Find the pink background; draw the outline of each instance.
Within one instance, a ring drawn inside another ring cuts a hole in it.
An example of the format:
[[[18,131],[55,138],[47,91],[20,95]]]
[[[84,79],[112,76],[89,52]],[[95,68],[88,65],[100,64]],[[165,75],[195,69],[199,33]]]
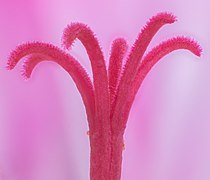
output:
[[[172,25],[164,27],[156,36],[152,42],[150,48],[159,42],[175,35],[184,35],[193,37],[202,45],[204,52],[200,59],[185,51],[177,51],[164,58],[148,75],[139,91],[130,114],[125,137],[125,150],[123,156],[123,165],[122,180],[210,180],[210,86],[209,82],[210,76],[210,41],[209,0],[178,0],[174,1],[162,0],[157,1],[147,0],[109,0],[103,1],[91,0],[87,1],[77,0],[32,0],[24,1],[0,0],[0,118],[0,174],[10,180],[89,180],[89,142],[86,133],[88,129],[84,107],[80,96],[72,80],[63,69],[54,63],[44,62],[36,68],[30,80],[24,81],[20,74],[22,60],[13,71],[9,72],[5,70],[7,58],[10,52],[18,44],[29,41],[37,41],[50,42],[56,45],[60,46],[62,32],[68,23],[78,21],[89,25],[96,34],[102,47],[107,61],[112,40],[117,37],[125,37],[131,46],[141,28],[150,17],[158,12],[166,11],[171,12],[178,17],[178,22]],[[80,43],[76,43],[72,53],[86,68],[91,75],[91,68],[86,54]]]

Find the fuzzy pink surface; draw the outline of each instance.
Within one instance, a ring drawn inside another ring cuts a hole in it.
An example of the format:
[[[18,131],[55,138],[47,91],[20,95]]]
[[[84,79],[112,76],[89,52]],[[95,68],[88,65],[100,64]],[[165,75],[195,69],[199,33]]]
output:
[[[201,56],[201,48],[197,42],[186,37],[174,37],[161,43],[155,47],[144,57],[143,56],[150,42],[161,27],[175,22],[175,16],[169,13],[164,12],[153,16],[142,29],[128,55],[125,55],[126,45],[126,41],[123,39],[114,40],[110,56],[109,67],[107,71],[103,54],[98,41],[94,34],[87,25],[80,23],[71,23],[64,31],[62,40],[64,48],[69,49],[77,38],[82,43],[89,57],[93,73],[93,83],[90,79],[89,76],[79,62],[70,55],[66,54],[63,50],[50,44],[38,42],[31,42],[19,45],[10,54],[7,64],[7,69],[12,70],[22,58],[30,56],[24,63],[22,73],[25,78],[29,78],[36,66],[42,61],[49,60],[57,63],[65,69],[74,81],[82,97],[86,112],[89,129],[88,133],[90,142],[90,180],[121,180],[122,154],[124,147],[124,134],[127,124],[128,116],[137,92],[144,79],[154,65],[166,55],[175,50],[186,49],[198,56]],[[20,172],[21,178],[25,178],[25,172]],[[126,60],[122,67],[122,59]],[[24,149],[23,145],[21,148]]]
[[[209,78],[209,51],[204,51],[203,57],[204,61],[198,61],[186,53],[175,53],[167,57],[153,69],[145,80],[137,96],[129,118],[128,127],[126,131],[122,179],[162,179],[198,179],[209,180],[210,159],[209,152],[209,126],[209,111],[210,99],[208,82]],[[86,122],[85,110],[78,92],[66,73],[60,72],[60,68],[52,63],[43,63],[35,70],[37,75],[27,82],[22,81],[18,71],[10,73],[1,68],[1,102],[0,119],[1,126],[0,139],[1,143],[0,158],[1,172],[7,172],[16,177],[21,170],[33,179],[71,179],[86,180],[88,176],[89,158],[88,138],[84,136],[88,128]],[[159,1],[158,4],[150,1],[108,1],[104,2],[92,1],[86,5],[81,1],[18,1],[16,7],[12,1],[2,1],[0,15],[1,24],[0,37],[1,49],[0,54],[2,60],[0,64],[4,68],[9,52],[18,44],[33,40],[51,42],[59,45],[62,29],[70,22],[80,21],[88,24],[96,32],[107,59],[111,41],[118,36],[123,36],[131,46],[138,32],[148,18],[160,11],[170,11],[178,16],[179,22],[175,25],[162,30],[154,40],[152,45],[173,35],[184,34],[196,38],[201,44],[204,50],[209,48],[209,23],[208,18],[209,14],[207,1],[196,1],[192,3],[188,1],[177,1],[172,3],[167,1]],[[90,67],[87,61],[85,53],[81,48],[80,44],[76,44],[74,54],[90,72]]]

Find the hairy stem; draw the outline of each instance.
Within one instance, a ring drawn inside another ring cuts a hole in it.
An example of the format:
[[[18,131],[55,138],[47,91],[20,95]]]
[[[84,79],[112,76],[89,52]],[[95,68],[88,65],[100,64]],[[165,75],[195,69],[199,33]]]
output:
[[[85,48],[89,57],[91,63],[93,74],[93,79],[95,98],[95,116],[93,120],[93,126],[90,130],[91,160],[90,167],[91,180],[102,179],[106,178],[109,173],[110,164],[109,166],[111,151],[111,140],[110,117],[110,103],[108,87],[108,81],[107,72],[103,55],[97,39],[96,38],[90,28],[85,25],[81,23],[73,23],[64,30],[63,39],[63,44],[66,48],[70,48],[75,39],[79,39],[81,41]],[[108,180],[107,178],[104,180]],[[94,138],[97,137],[98,139]]]
[[[35,66],[39,63],[44,60],[48,60],[53,61],[57,63],[63,67],[70,75],[73,79],[81,95],[86,109],[88,121],[90,127],[92,126],[92,122],[91,121],[94,117],[94,113],[95,109],[94,104],[94,96],[93,87],[91,82],[86,72],[83,68],[74,58],[58,48],[50,44],[44,43],[34,42],[36,43],[29,43],[23,44],[17,47],[10,55],[7,66],[8,69],[13,69],[20,60],[22,58],[29,55],[35,54],[35,56],[29,58],[29,62],[27,60],[24,66],[24,74],[30,76],[31,73]]]

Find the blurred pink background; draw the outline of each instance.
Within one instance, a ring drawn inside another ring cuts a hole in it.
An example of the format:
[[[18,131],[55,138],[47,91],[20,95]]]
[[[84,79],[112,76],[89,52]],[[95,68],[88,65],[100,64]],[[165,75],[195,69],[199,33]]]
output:
[[[139,91],[130,114],[125,137],[125,150],[123,156],[123,165],[122,180],[210,180],[210,63],[210,40],[209,1],[205,0],[179,0],[173,1],[161,0],[157,1],[129,0],[84,1],[80,0],[75,1],[69,0],[30,0],[24,1],[0,0],[0,119],[0,177],[11,180],[89,180],[89,141],[86,132],[88,130],[85,111],[81,98],[72,80],[64,70],[56,64],[49,62],[41,63],[35,70],[30,80],[24,81],[20,74],[22,61],[13,71],[9,72],[5,70],[8,54],[18,44],[29,41],[37,41],[50,42],[56,45],[60,46],[62,32],[68,23],[78,21],[89,25],[97,36],[103,49],[107,61],[111,44],[116,37],[125,37],[131,46],[141,28],[149,18],[159,12],[166,11],[171,12],[177,16],[178,20],[175,24],[166,26],[158,33],[152,42],[150,48],[159,42],[175,35],[183,35],[190,36],[199,41],[204,51],[202,57],[198,58],[185,51],[177,51],[169,55],[154,67],[145,80]],[[87,71],[91,74],[91,70],[88,58],[80,43],[76,43],[71,53],[86,67]]]

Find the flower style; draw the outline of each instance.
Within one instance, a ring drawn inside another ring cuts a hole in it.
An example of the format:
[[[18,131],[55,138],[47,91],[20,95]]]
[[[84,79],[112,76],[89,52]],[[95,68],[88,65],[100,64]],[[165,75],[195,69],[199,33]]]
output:
[[[24,77],[29,78],[33,70],[38,63],[47,60],[56,62],[68,72],[74,81],[81,95],[86,111],[89,129],[90,147],[91,145],[90,176],[90,180],[120,180],[121,175],[122,153],[124,147],[123,138],[130,110],[136,94],[144,79],[153,66],[163,57],[173,51],[180,49],[185,49],[200,57],[201,52],[200,46],[193,40],[189,38],[181,36],[175,37],[168,40],[164,41],[155,47],[144,56],[146,50],[153,37],[162,26],[176,22],[176,17],[169,13],[160,13],[151,18],[140,32],[129,54],[126,58],[126,62],[124,66],[122,62],[125,57],[128,46],[126,42],[123,38],[119,38],[113,41],[108,70],[106,68],[104,57],[98,41],[89,27],[81,23],[73,23],[66,27],[62,39],[62,43],[65,49],[70,49],[74,41],[79,38],[86,50],[90,60],[93,73],[93,81],[92,83],[86,71],[75,58],[68,54],[63,50],[51,44],[38,42],[26,43],[18,46],[10,55],[8,62],[8,69],[13,69],[22,57],[28,57],[23,66],[23,72]]]

